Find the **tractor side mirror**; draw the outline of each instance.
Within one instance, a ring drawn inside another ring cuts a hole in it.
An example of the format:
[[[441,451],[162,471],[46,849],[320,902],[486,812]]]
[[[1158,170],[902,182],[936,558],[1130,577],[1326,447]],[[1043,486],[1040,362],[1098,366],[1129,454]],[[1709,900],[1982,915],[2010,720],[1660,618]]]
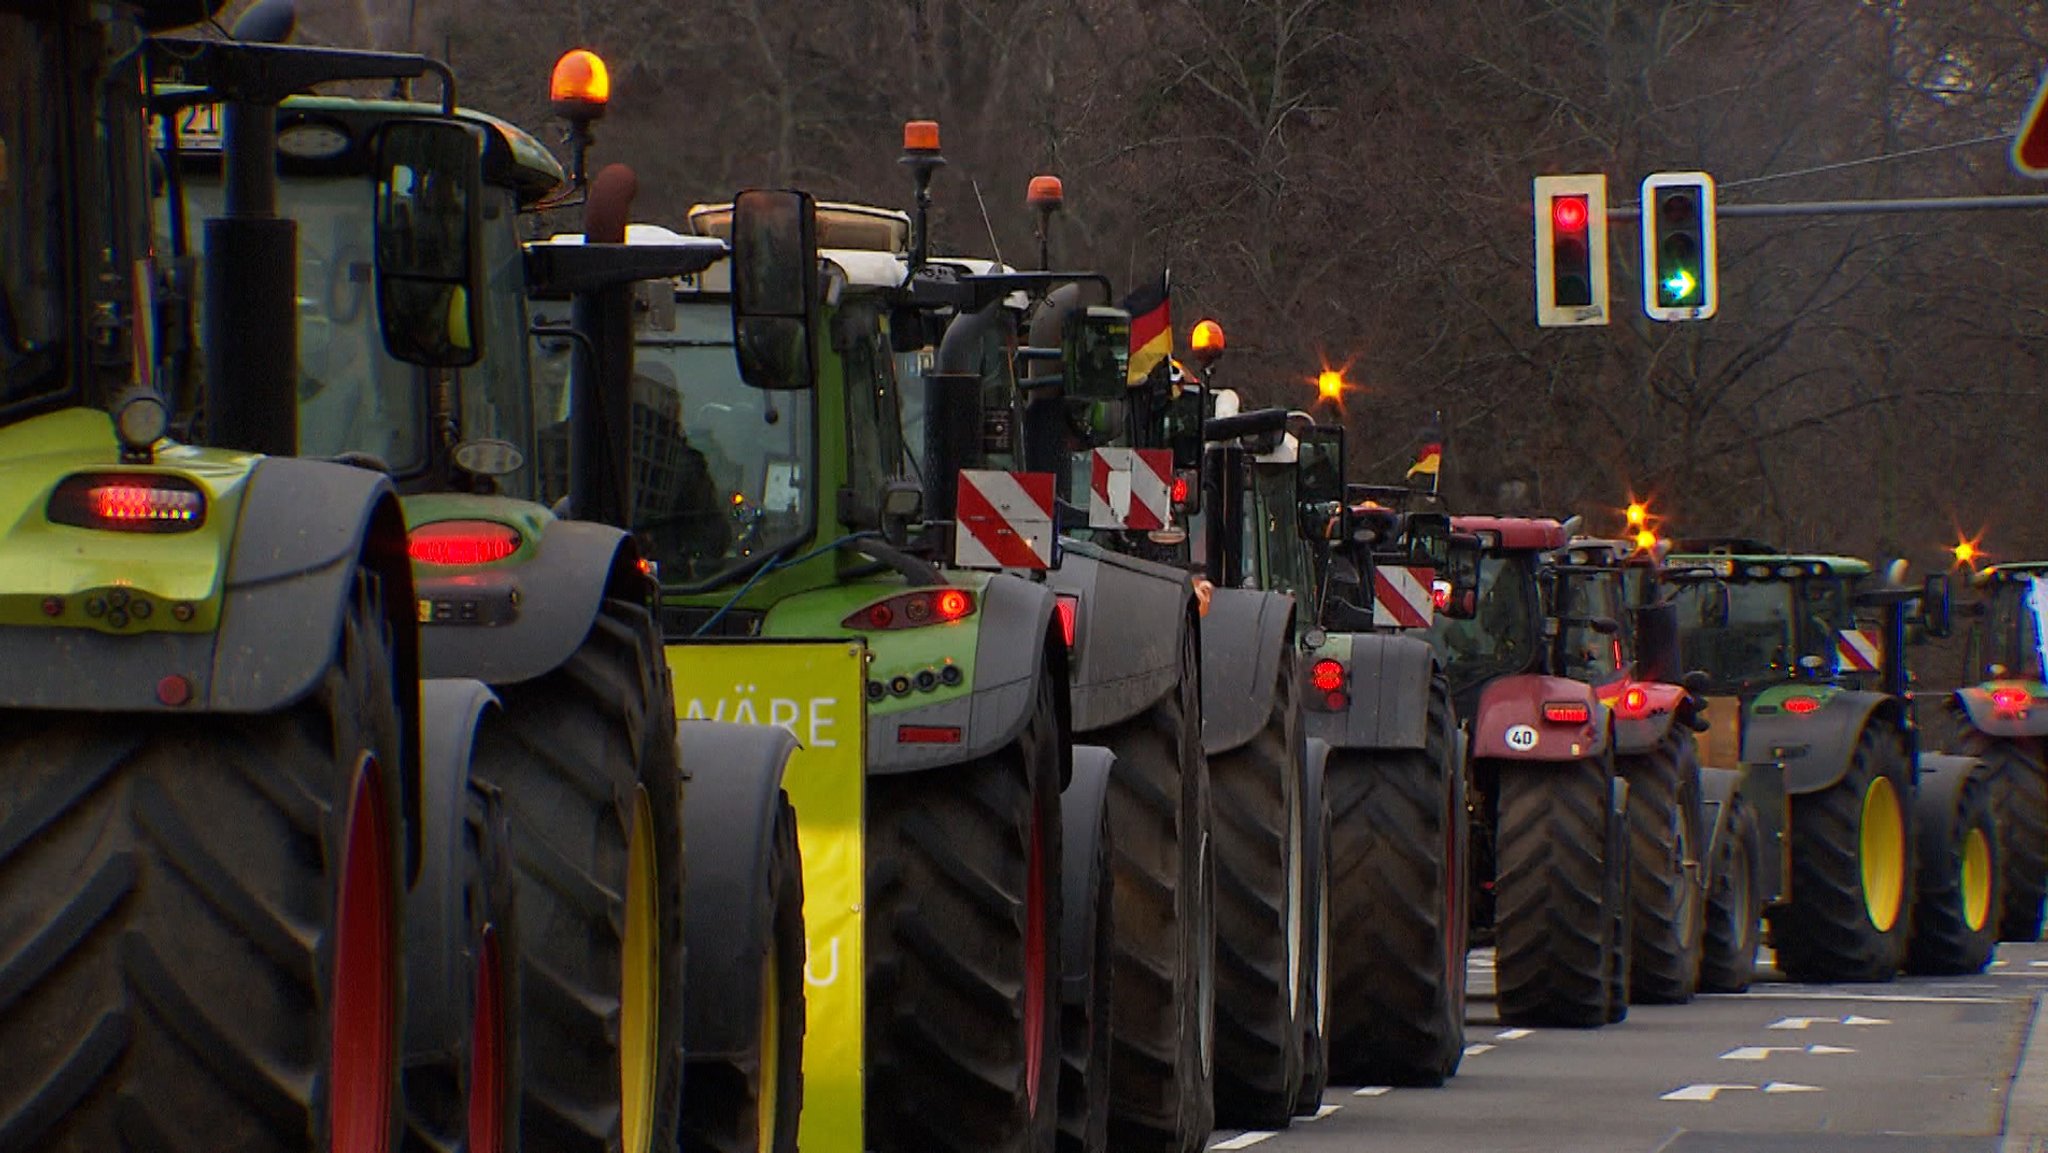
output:
[[[1701,593],[1696,624],[1699,628],[1722,629],[1729,627],[1731,615],[1730,592],[1726,582],[1716,580],[1700,584]]]
[[[810,194],[794,190],[744,190],[735,199],[732,218],[731,299],[734,338],[741,376],[749,386],[766,390],[807,390],[815,387],[814,334],[819,293],[815,203]]]
[[[479,127],[450,120],[390,121],[377,136],[375,162],[374,274],[380,331],[387,351],[398,360],[427,368],[461,368],[475,364],[481,356],[484,288],[481,253],[483,132]]]
[[[1074,310],[1068,317],[1064,328],[1061,353],[1065,395],[1071,399],[1099,402],[1122,401],[1128,392],[1130,315],[1122,309],[1100,306]]]
[[[1349,540],[1348,511],[1344,502],[1344,445],[1342,428],[1317,426],[1306,430],[1298,437],[1297,462],[1298,517],[1302,536],[1308,539],[1338,541]]]
[[[1471,619],[1477,615],[1481,560],[1483,556],[1483,545],[1476,535],[1464,533],[1450,533],[1446,540],[1445,565],[1439,570],[1449,589],[1448,598],[1441,610],[1445,616],[1455,619]]]
[[[1925,581],[1920,606],[1920,623],[1926,635],[1937,640],[1951,635],[1953,622],[1952,588],[1948,575],[1941,573],[1928,576]]]
[[[1449,516],[1439,513],[1413,513],[1408,516],[1406,546],[1409,565],[1432,568],[1440,571],[1449,568],[1450,536]]]

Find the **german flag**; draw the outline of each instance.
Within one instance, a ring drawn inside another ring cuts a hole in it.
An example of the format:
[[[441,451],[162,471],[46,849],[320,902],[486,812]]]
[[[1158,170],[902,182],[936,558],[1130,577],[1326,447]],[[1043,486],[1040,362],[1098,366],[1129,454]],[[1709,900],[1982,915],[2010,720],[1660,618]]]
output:
[[[1414,462],[1405,474],[1408,479],[1424,474],[1434,479],[1439,476],[1443,449],[1443,436],[1439,418],[1423,431],[1421,444]]]
[[[1138,288],[1125,298],[1122,306],[1131,316],[1129,361],[1127,383],[1134,387],[1146,381],[1171,355],[1173,336],[1170,314],[1169,281],[1167,272],[1162,272],[1156,281]]]

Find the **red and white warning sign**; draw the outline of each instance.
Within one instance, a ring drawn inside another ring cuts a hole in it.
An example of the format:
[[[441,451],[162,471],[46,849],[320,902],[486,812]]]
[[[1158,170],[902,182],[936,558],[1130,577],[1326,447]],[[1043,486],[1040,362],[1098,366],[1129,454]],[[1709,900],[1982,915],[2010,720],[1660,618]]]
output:
[[[1051,567],[1054,544],[1053,513],[1055,478],[1051,473],[963,470],[958,473],[954,562],[962,568],[1020,568],[1043,569]]]
[[[1373,573],[1374,622],[1376,627],[1411,628],[1427,628],[1431,624],[1434,605],[1433,591],[1434,569],[1425,567],[1374,566]]]
[[[1881,661],[1881,649],[1877,638],[1867,631],[1861,629],[1838,631],[1837,652],[1838,670],[1848,672],[1879,672]]]
[[[1152,531],[1165,528],[1170,518],[1170,497],[1172,485],[1172,451],[1164,449],[1100,448],[1093,450],[1091,465],[1091,498],[1089,508],[1089,527],[1094,528]]]

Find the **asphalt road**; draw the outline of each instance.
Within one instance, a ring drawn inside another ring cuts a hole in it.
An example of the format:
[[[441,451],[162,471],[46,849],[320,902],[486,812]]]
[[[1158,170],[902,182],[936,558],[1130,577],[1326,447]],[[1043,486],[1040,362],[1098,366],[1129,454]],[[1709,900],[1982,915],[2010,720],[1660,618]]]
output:
[[[1220,1130],[1210,1149],[1371,1151],[1377,1153],[2042,1153],[2048,1150],[2048,1023],[2022,1073],[2037,1000],[2048,988],[2048,945],[2007,945],[1989,973],[1965,979],[1903,979],[1888,985],[1809,986],[1785,983],[1772,974],[1743,995],[1703,997],[1684,1007],[1633,1006],[1625,1023],[1595,1031],[1505,1029],[1493,1014],[1491,953],[1473,954],[1466,1055],[1457,1078],[1440,1090],[1330,1088],[1320,1116],[1277,1134]]]

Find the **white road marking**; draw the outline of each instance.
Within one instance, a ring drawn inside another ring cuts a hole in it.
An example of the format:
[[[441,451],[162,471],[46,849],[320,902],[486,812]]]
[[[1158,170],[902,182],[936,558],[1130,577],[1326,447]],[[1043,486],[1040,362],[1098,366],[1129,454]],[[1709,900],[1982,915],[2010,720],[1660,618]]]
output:
[[[1390,1087],[1384,1086],[1369,1086],[1355,1090],[1352,1096],[1365,1098],[1382,1096],[1390,1092]]]
[[[1341,1110],[1342,1106],[1335,1104],[1322,1104],[1314,1114],[1299,1118],[1303,1122],[1309,1122],[1319,1120]]]
[[[1806,1030],[1814,1024],[1837,1024],[1859,1026],[1884,1025],[1891,1024],[1889,1020],[1850,1015],[1841,1018],[1801,1016],[1781,1018],[1766,1027],[1772,1030]]]
[[[1495,1034],[1498,1040],[1518,1040],[1531,1035],[1534,1030],[1526,1028],[1510,1028]]]
[[[1477,1056],[1493,1050],[1497,1047],[1486,1043],[1476,1043],[1466,1046],[1463,1052],[1465,1056]]]
[[[2003,1004],[2026,1003],[2031,998],[2019,997],[1978,997],[1958,996],[1952,997],[1899,994],[1856,994],[1820,991],[1806,992],[1751,991],[1738,994],[1709,995],[1717,999],[1778,1000],[1960,1005],[1969,1004]]]
[[[1795,1053],[1801,1051],[1798,1047],[1744,1046],[1722,1053],[1719,1059],[1745,1061],[1763,1061],[1774,1053]]]
[[[1991,963],[1991,968],[2000,968],[2008,966],[2010,962],[2006,959],[2005,958],[1994,959]]]
[[[1772,1094],[1818,1092],[1824,1091],[1822,1087],[1794,1083],[1774,1082],[1766,1083],[1763,1089],[1764,1094]]]
[[[2040,960],[2030,960],[2028,963],[2030,968],[2048,968],[2048,960]]]
[[[1235,1150],[1247,1148],[1275,1136],[1275,1131],[1248,1131],[1237,1136],[1214,1144],[1208,1147],[1213,1150]]]
[[[1888,1025],[1893,1023],[1889,1020],[1850,1015],[1841,1019],[1841,1024],[1853,1026],[1871,1026]]]
[[[1858,1051],[1854,1048],[1833,1046],[1822,1044],[1807,1045],[1806,1053],[1816,1055],[1835,1055],[1852,1054]]]
[[[1744,1084],[1726,1084],[1708,1083],[1687,1085],[1660,1096],[1660,1100],[1669,1101],[1702,1102],[1713,1102],[1722,1091],[1754,1090],[1757,1086]]]

